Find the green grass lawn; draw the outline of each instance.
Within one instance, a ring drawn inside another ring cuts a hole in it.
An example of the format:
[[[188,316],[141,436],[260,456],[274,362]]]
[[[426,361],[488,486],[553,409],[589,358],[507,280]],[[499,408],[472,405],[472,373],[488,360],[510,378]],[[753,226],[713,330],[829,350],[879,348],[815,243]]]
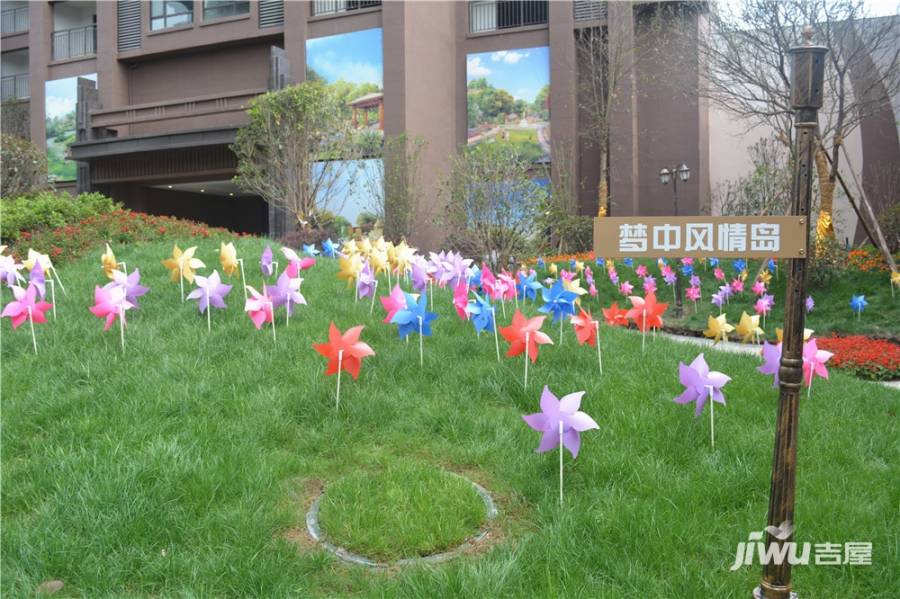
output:
[[[734,377],[725,389],[728,406],[716,409],[716,449],[709,449],[709,419],[671,401],[681,390],[676,367],[696,357],[697,348],[657,338],[642,357],[637,333],[602,327],[604,377],[597,376],[594,348],[577,347],[570,328],[561,347],[545,345],[523,391],[521,358],[495,360],[493,339],[457,319],[447,290],[437,294],[434,337],[425,339],[425,368],[419,369],[417,339],[402,343],[377,306],[374,317],[335,276],[336,263],[321,259],[302,286],[310,306],[300,308],[274,345],[269,331],[257,331],[243,312],[243,297],[237,286],[228,298],[229,310],[214,312],[211,335],[193,303],[181,305],[178,291],[159,261],[172,253],[167,245],[115,247],[117,258],[139,268],[151,291],[129,315],[127,356],[121,353],[116,329],[103,334],[101,321],[88,312],[94,285],[106,281],[99,267],[100,246],[91,258],[59,269],[69,295],[59,298],[58,321],[38,326],[39,355],[33,355],[27,326],[12,332],[8,319],[2,322],[2,595],[28,597],[43,580],[63,579],[67,596],[211,596],[600,597],[747,597],[760,578],[759,566],[730,571],[738,543],[765,527],[777,394],[752,357],[707,351],[709,365]],[[900,586],[900,437],[898,392],[833,371],[801,404],[795,538],[816,543],[872,542],[873,566],[795,566],[794,585],[805,597],[893,597]],[[289,531],[303,527],[311,490],[353,474],[416,462],[462,472],[492,492],[500,510],[488,548],[442,565],[379,572],[348,566],[308,543],[288,541]],[[602,427],[584,434],[579,459],[566,458],[566,505],[558,507],[558,454],[534,454],[540,438],[520,417],[534,412],[544,383],[558,395],[586,389],[582,406]],[[334,410],[335,378],[324,376],[325,362],[310,346],[325,340],[331,319],[342,329],[361,323],[376,355],[365,360],[359,381],[343,376],[340,414]],[[237,247],[257,288],[260,240],[238,240]],[[197,256],[218,267],[218,244],[200,246]]]

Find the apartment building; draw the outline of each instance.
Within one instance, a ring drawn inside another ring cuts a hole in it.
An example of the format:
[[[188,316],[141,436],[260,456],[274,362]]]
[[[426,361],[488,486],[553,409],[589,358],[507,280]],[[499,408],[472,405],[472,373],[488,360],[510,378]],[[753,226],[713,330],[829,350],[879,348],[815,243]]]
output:
[[[572,150],[572,180],[583,214],[596,214],[600,156],[581,135],[587,116],[579,108],[577,38],[586,29],[600,30],[628,49],[661,3],[546,0],[399,1],[341,0],[216,0],[2,1],[2,91],[5,113],[24,116],[4,121],[4,128],[21,127],[37,145],[47,148],[60,185],[104,192],[136,210],[194,218],[242,231],[280,233],[287,225],[283,216],[232,183],[237,161],[229,148],[246,117],[243,109],[254,96],[315,75],[330,81],[359,75],[372,81],[347,102],[354,124],[390,138],[403,133],[425,139],[422,170],[427,201],[437,206],[439,184],[454,153],[466,145],[496,138],[524,139],[553,166],[559,148]],[[698,56],[684,51],[684,41],[702,30],[704,3],[676,1],[664,28],[654,36],[660,57],[679,44],[677,66],[663,60],[639,62],[622,82],[611,117],[609,168],[613,214],[671,214],[672,190],[659,184],[660,168],[684,164],[691,168],[690,180],[678,186],[681,215],[710,211],[710,109],[699,97],[684,91],[697,85],[701,72]],[[504,113],[487,115],[472,99],[486,89],[507,104]],[[429,247],[441,242],[441,230],[426,224],[417,243]],[[529,64],[532,71],[512,72]]]

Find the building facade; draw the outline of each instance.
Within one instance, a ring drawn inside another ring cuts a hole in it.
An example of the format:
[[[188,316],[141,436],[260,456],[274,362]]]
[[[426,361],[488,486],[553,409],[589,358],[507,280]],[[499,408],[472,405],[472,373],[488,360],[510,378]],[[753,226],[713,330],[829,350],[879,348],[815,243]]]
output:
[[[666,59],[637,62],[619,84],[610,116],[610,213],[619,215],[672,213],[672,190],[659,184],[660,168],[684,164],[691,168],[691,180],[679,186],[679,213],[694,214],[710,211],[710,108],[694,92],[702,74],[697,52],[685,52],[683,42],[702,31],[704,3],[603,2],[590,0],[463,1],[265,0],[2,1],[2,78],[5,115],[4,128],[20,127],[64,167],[66,156],[78,163],[58,178],[60,185],[74,178],[79,189],[101,191],[137,210],[188,217],[242,231],[277,234],[286,226],[284,217],[231,183],[237,162],[229,147],[246,118],[244,108],[252,97],[330,68],[327,54],[318,54],[316,42],[378,29],[378,41],[356,49],[358,59],[347,64],[360,66],[368,54],[377,55],[382,68],[374,89],[347,102],[355,125],[379,131],[385,138],[404,134],[425,140],[421,169],[426,200],[433,211],[440,209],[439,187],[454,154],[467,144],[488,138],[525,139],[555,165],[559,148],[575,150],[570,158],[573,184],[582,214],[597,214],[600,156],[582,134],[587,116],[579,107],[579,60],[575,45],[580,32],[591,29],[609,36],[610,42],[632,52],[658,5],[676,6],[654,38],[658,57],[679,51],[677,69]],[[540,90],[528,81],[502,95],[503,70],[541,57],[547,63]],[[487,115],[481,106],[473,110],[473,95],[487,89],[509,105],[505,113]],[[439,227],[424,223],[415,242],[433,248],[443,239]],[[76,103],[55,91],[65,83]]]

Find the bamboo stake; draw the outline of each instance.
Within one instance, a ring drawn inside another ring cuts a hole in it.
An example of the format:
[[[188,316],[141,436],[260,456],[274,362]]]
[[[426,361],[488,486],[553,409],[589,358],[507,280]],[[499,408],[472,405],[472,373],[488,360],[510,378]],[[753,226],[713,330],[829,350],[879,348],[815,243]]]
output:
[[[33,344],[35,354],[37,354],[36,336],[35,334],[34,323],[32,315],[32,308],[28,306],[27,310]]]

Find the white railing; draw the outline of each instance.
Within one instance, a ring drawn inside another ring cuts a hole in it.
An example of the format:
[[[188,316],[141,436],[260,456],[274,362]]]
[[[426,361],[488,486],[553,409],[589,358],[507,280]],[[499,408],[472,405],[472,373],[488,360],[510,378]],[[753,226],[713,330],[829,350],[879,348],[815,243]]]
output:
[[[17,99],[28,99],[30,96],[30,83],[28,74],[7,76],[0,78],[0,99],[4,100]]]
[[[28,31],[29,27],[29,8],[27,5],[0,11],[0,31],[4,34],[16,33]]]
[[[495,0],[472,0],[468,3],[469,11],[469,33],[476,33],[536,25],[546,24],[548,20],[548,0],[524,0],[499,2]]]
[[[70,29],[52,32],[52,38],[53,60],[59,60],[84,56],[92,55],[96,53],[96,25],[89,25]]]
[[[379,6],[382,4],[381,0],[314,0],[311,4],[312,16],[317,16],[333,14]]]

